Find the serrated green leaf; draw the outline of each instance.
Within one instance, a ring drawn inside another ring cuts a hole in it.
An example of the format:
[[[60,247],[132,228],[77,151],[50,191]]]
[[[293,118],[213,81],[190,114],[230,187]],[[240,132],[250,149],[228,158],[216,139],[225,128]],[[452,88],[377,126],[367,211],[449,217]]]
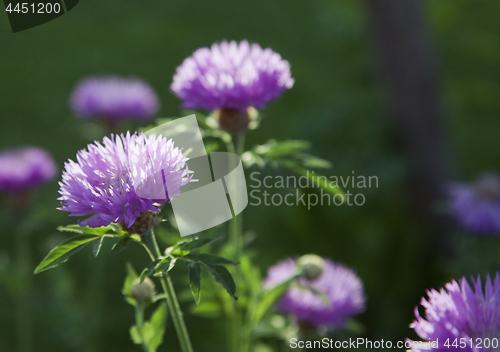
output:
[[[200,262],[201,262],[207,265],[238,265],[238,263],[233,262],[224,258],[213,255],[202,253],[198,254],[190,254],[185,256],[184,258],[188,259],[189,261]]]
[[[216,282],[223,286],[231,297],[236,301],[238,299],[235,294],[236,292],[236,286],[231,274],[226,268],[220,265],[207,264],[206,262],[202,262],[208,270],[213,277],[215,278]]]
[[[90,242],[95,240],[99,238],[99,236],[93,235],[80,235],[68,240],[60,245],[51,250],[48,254],[37,267],[34,272],[36,274],[55,267],[67,261],[70,256],[75,253],[81,249]]]
[[[93,247],[93,253],[94,257],[97,257],[98,253],[99,254],[103,241],[105,237],[104,235],[94,242]]]
[[[168,315],[168,310],[165,301],[158,306],[154,312],[151,317],[150,323],[154,330],[154,334],[149,341],[148,346],[150,352],[155,352],[162,343],[163,342],[163,338],[165,331],[166,323]]]
[[[189,262],[187,262],[187,263],[189,270],[190,287],[195,301],[197,305],[199,304],[201,296],[201,267],[199,263]]]

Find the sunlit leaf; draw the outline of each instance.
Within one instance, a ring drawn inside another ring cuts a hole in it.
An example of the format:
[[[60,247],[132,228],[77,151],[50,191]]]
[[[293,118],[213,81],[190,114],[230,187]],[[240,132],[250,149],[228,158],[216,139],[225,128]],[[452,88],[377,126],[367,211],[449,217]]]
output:
[[[51,250],[48,254],[37,267],[34,273],[37,274],[44,271],[55,267],[67,261],[70,256],[75,253],[81,249],[90,242],[91,242],[99,238],[101,236],[91,235],[80,235],[68,240],[60,245]]]

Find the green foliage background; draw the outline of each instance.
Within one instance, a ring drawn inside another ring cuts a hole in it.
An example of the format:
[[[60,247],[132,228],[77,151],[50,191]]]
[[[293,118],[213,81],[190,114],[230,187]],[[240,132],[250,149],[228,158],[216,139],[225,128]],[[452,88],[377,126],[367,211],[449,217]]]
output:
[[[332,0],[174,1],[84,0],[67,15],[42,26],[15,34],[11,34],[6,15],[0,13],[0,113],[2,124],[0,131],[0,149],[28,144],[41,146],[52,152],[60,167],[89,141],[82,136],[82,123],[71,115],[67,98],[77,80],[87,75],[104,74],[133,75],[149,81],[163,101],[159,116],[180,116],[179,102],[168,90],[176,66],[197,48],[224,39],[247,39],[277,51],[291,63],[295,86],[265,110],[261,129],[248,134],[247,144],[262,143],[269,139],[307,139],[313,141],[313,153],[332,162],[331,175],[377,175],[380,187],[366,190],[366,205],[359,207],[249,207],[245,211],[244,228],[258,233],[253,248],[260,252],[258,265],[264,270],[282,258],[311,252],[330,257],[354,268],[364,281],[368,298],[368,310],[358,318],[367,327],[364,337],[394,341],[417,336],[407,327],[413,318],[413,309],[427,288],[440,287],[450,278],[495,271],[500,261],[496,250],[500,247],[495,239],[477,240],[457,234],[456,238],[468,251],[446,261],[430,245],[429,236],[410,209],[404,182],[412,161],[399,148],[395,129],[384,104],[384,95],[364,3],[356,0]],[[483,170],[499,170],[500,150],[498,143],[500,124],[500,40],[499,1],[425,1],[430,44],[433,48],[439,73],[449,142],[459,178],[467,180]],[[133,313],[120,293],[125,273],[125,261],[130,260],[138,270],[146,265],[148,258],[139,248],[130,248],[113,256],[101,255],[95,260],[89,247],[61,267],[34,277],[29,298],[35,334],[35,351],[135,351],[139,349],[129,340],[128,329],[133,323]],[[0,247],[0,351],[15,351],[16,342],[15,303],[17,292],[8,290],[16,280],[14,275],[16,230],[2,204]],[[33,231],[29,244],[34,268],[51,247],[66,238],[55,230],[58,225],[74,222],[57,210],[58,185],[54,182],[37,192],[34,212],[22,222]],[[224,345],[227,328],[221,320],[212,321],[185,315],[197,351],[221,351]],[[162,350],[178,351],[178,343],[170,323]],[[175,268],[176,287],[186,286],[187,268]],[[111,248],[105,244],[102,254]]]

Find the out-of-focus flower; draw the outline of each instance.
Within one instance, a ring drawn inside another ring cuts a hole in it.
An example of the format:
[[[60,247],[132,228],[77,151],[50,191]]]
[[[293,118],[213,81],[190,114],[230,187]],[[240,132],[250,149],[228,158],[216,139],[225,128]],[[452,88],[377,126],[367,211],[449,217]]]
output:
[[[93,77],[87,78],[78,83],[73,92],[70,98],[70,104],[75,113],[82,118],[86,119],[99,117],[115,123],[122,120],[133,119],[149,119],[159,110],[159,101],[157,95],[149,85],[141,80],[133,78],[112,77]]]
[[[247,108],[263,109],[267,103],[276,99],[286,90],[291,88],[294,82],[290,72],[290,64],[277,53],[268,48],[263,50],[258,44],[250,44],[245,39],[241,43],[224,41],[220,43],[214,43],[211,48],[199,48],[178,67],[171,86],[171,91],[183,101],[183,107],[189,109],[205,108],[210,111],[218,110],[215,118],[232,120],[227,123],[221,123],[222,128],[227,125],[234,129],[248,126],[250,119]],[[233,121],[238,117],[238,121]]]
[[[351,269],[325,258],[318,258],[322,260],[308,260],[298,259],[302,263],[299,267],[296,261],[289,258],[279,262],[269,269],[267,277],[264,282],[264,288],[270,289],[287,280],[302,271],[304,276],[297,279],[299,286],[292,286],[284,295],[279,302],[277,308],[284,313],[292,314],[301,324],[305,323],[315,328],[323,326],[330,328],[344,328],[348,319],[364,311],[366,303],[362,281]],[[327,304],[317,292],[321,293],[328,299],[330,304]],[[314,279],[310,280],[306,276],[314,270]],[[322,268],[318,276],[316,268]],[[309,285],[313,290],[302,287]]]
[[[417,306],[415,310],[416,320],[410,325],[420,337],[426,341],[434,341],[438,339],[439,344],[414,344],[412,350],[416,352],[432,350],[436,351],[493,351],[498,351],[498,344],[494,342],[500,338],[500,278],[498,272],[493,283],[488,275],[484,289],[484,294],[480,276],[473,283],[473,289],[464,277],[459,283],[455,281],[445,284],[446,288],[439,291],[433,290],[427,292],[428,298],[422,298],[421,304],[425,309],[425,319],[421,317]]]
[[[150,223],[150,212],[158,213],[163,205],[176,195],[180,194],[180,187],[193,180],[186,163],[187,159],[182,154],[180,149],[174,146],[174,142],[162,136],[127,133],[104,138],[102,143],[89,144],[86,149],[77,152],[77,163],[71,160],[66,163],[60,186],[61,210],[71,212],[70,216],[91,216],[83,221],[79,221],[79,225],[94,227],[106,226],[112,223],[123,223],[129,229],[139,217],[138,227],[142,228],[145,222]]]
[[[466,229],[481,234],[500,234],[500,176],[490,173],[484,173],[471,184],[456,183],[449,186],[449,193],[452,211],[458,222]]]
[[[0,153],[0,192],[13,193],[19,193],[39,186],[54,178],[57,172],[57,167],[51,155],[46,151],[42,149],[34,147],[26,147],[22,148],[7,150]]]

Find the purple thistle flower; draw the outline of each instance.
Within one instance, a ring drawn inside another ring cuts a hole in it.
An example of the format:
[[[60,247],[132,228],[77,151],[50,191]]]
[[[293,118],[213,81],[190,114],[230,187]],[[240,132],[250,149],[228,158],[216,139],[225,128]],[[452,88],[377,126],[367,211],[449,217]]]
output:
[[[51,155],[46,151],[42,149],[34,147],[25,147],[17,149],[7,150],[0,153],[0,192],[17,193],[25,191],[39,186],[56,177],[57,167]]]
[[[134,223],[146,211],[159,212],[163,204],[167,203],[174,196],[180,194],[180,187],[186,184],[192,180],[192,175],[186,164],[187,159],[182,154],[181,149],[175,147],[172,139],[168,140],[162,136],[151,135],[147,136],[142,133],[131,135],[128,131],[126,135],[111,135],[111,139],[107,137],[103,138],[103,143],[96,142],[87,146],[87,150],[80,150],[77,154],[77,163],[71,160],[65,163],[65,169],[60,183],[61,205],[60,210],[71,212],[70,216],[81,216],[92,215],[88,218],[78,223],[82,226],[98,227],[123,222],[129,229]]]
[[[488,173],[480,176],[474,183],[470,184],[456,183],[449,186],[449,194],[452,212],[459,223],[466,229],[481,234],[500,234],[500,178],[495,174]]]
[[[300,323],[306,323],[314,327],[325,326],[329,328],[340,328],[344,327],[348,319],[364,311],[366,303],[362,282],[356,274],[349,268],[324,258],[324,267],[319,275],[311,281],[303,277],[297,279],[299,286],[309,286],[325,295],[332,305],[326,305],[321,297],[305,288],[292,286],[280,300],[277,307],[280,312],[292,314]],[[279,262],[268,270],[268,275],[264,282],[264,288],[270,289],[298,274],[297,262],[289,258]]]
[[[83,80],[77,84],[70,98],[70,103],[72,108],[77,115],[85,119],[97,117],[101,117],[108,120],[117,121],[128,119],[147,119],[152,117],[159,109],[159,103],[157,95],[149,85],[141,80],[133,78],[107,77],[91,77]]]
[[[445,285],[446,289],[427,291],[428,299],[422,298],[421,304],[425,309],[425,319],[420,316],[417,305],[415,309],[416,320],[410,326],[422,339],[439,342],[437,346],[421,345],[411,350],[418,352],[425,350],[442,351],[498,351],[498,344],[491,346],[493,339],[500,339],[500,278],[498,272],[493,283],[488,275],[483,292],[481,280],[479,276],[475,282],[472,278],[473,289],[464,277],[458,284],[455,280]],[[478,339],[482,339],[482,343],[489,339],[490,348],[486,348],[484,344],[478,346]],[[460,346],[461,341],[466,341],[465,346]],[[449,343],[449,347],[443,345]],[[455,343],[457,347],[451,346]]]
[[[279,55],[268,48],[263,50],[258,44],[250,44],[244,39],[241,43],[224,41],[220,43],[214,43],[211,48],[201,48],[195,51],[191,57],[186,58],[182,64],[176,70],[171,87],[172,92],[183,101],[183,107],[189,109],[205,108],[211,111],[217,109],[235,109],[243,112],[250,107],[261,109],[269,102],[278,98],[284,90],[289,89],[293,86],[294,82],[290,72],[290,64]]]

